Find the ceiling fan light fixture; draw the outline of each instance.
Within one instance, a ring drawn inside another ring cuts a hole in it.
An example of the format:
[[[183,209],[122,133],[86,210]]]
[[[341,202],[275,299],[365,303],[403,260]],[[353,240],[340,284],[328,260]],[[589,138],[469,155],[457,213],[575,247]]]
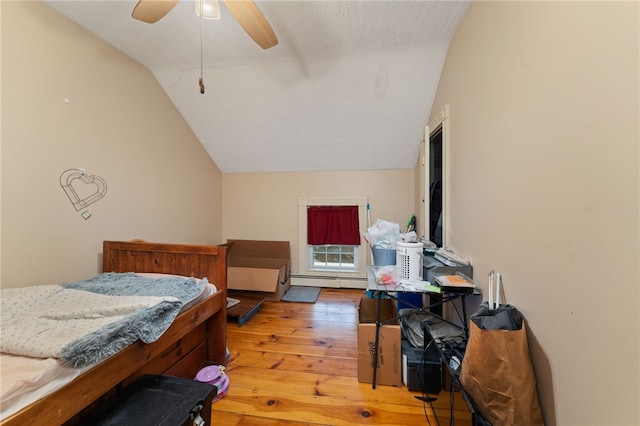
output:
[[[218,0],[195,0],[195,5],[196,15],[205,19],[216,20],[220,20],[220,9],[219,5]]]

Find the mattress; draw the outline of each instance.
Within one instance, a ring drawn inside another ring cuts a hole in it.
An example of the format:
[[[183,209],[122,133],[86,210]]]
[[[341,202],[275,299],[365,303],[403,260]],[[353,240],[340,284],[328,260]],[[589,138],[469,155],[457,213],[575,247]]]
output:
[[[19,356],[4,353],[0,353],[0,421],[14,414],[30,404],[62,387],[96,365],[80,368],[71,368],[63,366],[57,358],[35,358]],[[216,293],[217,289],[214,284],[209,283],[198,297],[182,306],[181,311],[185,311],[194,305]],[[138,275],[150,278],[159,278],[168,275],[164,274],[140,273]]]

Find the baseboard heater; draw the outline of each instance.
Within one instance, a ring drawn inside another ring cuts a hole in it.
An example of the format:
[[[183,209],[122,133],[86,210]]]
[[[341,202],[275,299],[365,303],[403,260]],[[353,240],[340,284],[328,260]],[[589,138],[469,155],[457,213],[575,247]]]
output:
[[[367,277],[347,277],[331,276],[309,275],[303,275],[291,274],[291,278],[308,279],[332,280],[341,280],[364,281],[362,282],[367,281]]]
[[[344,277],[325,275],[319,275],[291,274],[292,285],[301,285],[314,286],[313,282],[322,281],[325,287],[333,287],[338,288],[342,287],[347,288],[366,288],[367,284],[367,278],[363,277]]]

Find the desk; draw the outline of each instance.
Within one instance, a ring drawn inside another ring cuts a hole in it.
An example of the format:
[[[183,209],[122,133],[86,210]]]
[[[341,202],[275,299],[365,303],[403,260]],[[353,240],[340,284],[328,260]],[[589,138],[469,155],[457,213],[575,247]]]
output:
[[[451,396],[453,402],[453,392],[458,389],[472,416],[472,425],[477,426],[492,426],[480,414],[474,402],[464,389],[459,379],[460,368],[469,334],[465,301],[466,296],[480,295],[476,289],[471,294],[466,292],[433,292],[433,288],[424,284],[416,284],[411,288],[381,284],[376,278],[376,267],[369,267],[367,271],[368,283],[367,290],[373,293],[374,298],[378,299],[378,306],[376,327],[375,350],[372,387],[376,389],[377,352],[380,327],[389,321],[380,321],[380,302],[383,296],[397,300],[396,292],[416,292],[430,294],[436,294],[440,296],[436,302],[424,307],[415,306],[405,301],[403,303],[412,307],[419,312],[429,311],[434,307],[441,307],[444,303],[458,299],[461,299],[461,312],[455,307],[455,312],[463,325],[461,326],[453,323],[432,312],[430,316],[434,320],[424,321],[422,325],[425,345],[435,344],[443,364],[451,377]],[[399,313],[397,317],[392,319],[394,321],[400,319],[404,316]]]
[[[468,337],[468,329],[466,325],[466,307],[464,301],[468,293],[450,292],[439,292],[437,288],[424,281],[420,282],[413,282],[409,285],[402,286],[402,282],[397,286],[380,283],[376,277],[376,272],[385,267],[368,266],[367,270],[367,275],[368,281],[367,290],[373,293],[373,298],[378,299],[376,323],[376,330],[374,346],[372,389],[376,389],[376,377],[378,365],[378,348],[380,332],[380,327],[387,323],[404,318],[401,314],[394,318],[381,321],[380,312],[380,303],[383,296],[397,300],[396,292],[403,292],[429,294],[436,294],[440,296],[436,303],[430,303],[427,307],[420,306],[416,306],[406,301],[402,302],[420,312],[425,312],[434,307],[438,307],[447,302],[457,299],[462,299],[462,312],[455,310],[464,327],[465,337]],[[440,317],[442,321],[448,322]],[[449,323],[453,326],[456,324]]]

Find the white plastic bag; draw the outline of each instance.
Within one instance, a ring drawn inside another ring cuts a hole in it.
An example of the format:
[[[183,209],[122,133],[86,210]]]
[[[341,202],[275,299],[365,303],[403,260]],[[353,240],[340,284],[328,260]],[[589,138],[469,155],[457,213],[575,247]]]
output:
[[[366,231],[365,238],[372,247],[376,248],[394,250],[396,247],[396,243],[400,237],[400,227],[398,223],[390,222],[379,219]]]

